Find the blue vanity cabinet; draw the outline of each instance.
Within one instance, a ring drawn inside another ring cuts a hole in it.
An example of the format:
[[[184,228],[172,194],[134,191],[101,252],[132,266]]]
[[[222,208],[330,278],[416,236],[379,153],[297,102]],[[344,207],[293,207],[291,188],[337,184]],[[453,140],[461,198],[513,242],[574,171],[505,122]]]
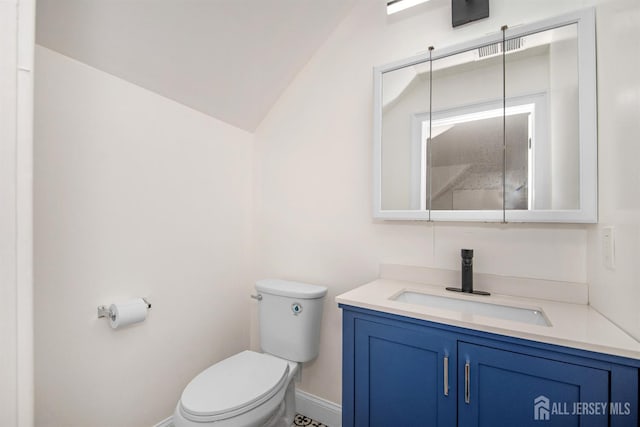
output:
[[[483,332],[344,305],[343,311],[343,426],[399,426],[466,426],[481,427],[512,426],[608,426],[615,427],[638,426],[639,360],[625,358]]]
[[[510,426],[538,426],[542,423],[548,427],[578,425],[583,427],[608,426],[608,416],[604,412],[597,414],[593,406],[593,414],[581,417],[576,409],[577,402],[609,402],[609,371],[600,369],[536,357],[479,345],[458,342],[458,388],[463,390],[463,398],[458,407],[459,425],[479,427]],[[552,414],[554,403],[556,411]]]
[[[345,352],[344,371],[352,373],[345,376],[343,384],[343,425],[363,427],[418,426],[456,426],[456,341],[443,333],[388,321],[383,322],[366,316],[353,317],[349,312],[344,312],[344,320],[348,325],[344,345]]]

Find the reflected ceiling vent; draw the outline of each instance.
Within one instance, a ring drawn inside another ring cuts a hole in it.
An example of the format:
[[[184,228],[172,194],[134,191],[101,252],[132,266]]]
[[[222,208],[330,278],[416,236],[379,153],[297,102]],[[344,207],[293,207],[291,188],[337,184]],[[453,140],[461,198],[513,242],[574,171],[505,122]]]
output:
[[[477,51],[478,59],[482,59],[502,54],[502,42],[489,45],[478,48]],[[513,39],[509,39],[505,41],[505,51],[508,52],[519,50],[524,47],[524,38],[522,37]]]

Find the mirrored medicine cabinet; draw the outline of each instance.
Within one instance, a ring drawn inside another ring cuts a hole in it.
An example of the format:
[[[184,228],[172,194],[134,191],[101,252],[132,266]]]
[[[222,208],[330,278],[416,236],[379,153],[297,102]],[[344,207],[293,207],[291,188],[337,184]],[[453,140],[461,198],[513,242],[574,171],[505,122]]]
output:
[[[595,23],[593,10],[587,10],[533,24],[500,31],[495,34],[454,47],[439,49],[374,69],[374,217],[382,219],[449,221],[541,222],[591,223],[597,221],[597,153]]]

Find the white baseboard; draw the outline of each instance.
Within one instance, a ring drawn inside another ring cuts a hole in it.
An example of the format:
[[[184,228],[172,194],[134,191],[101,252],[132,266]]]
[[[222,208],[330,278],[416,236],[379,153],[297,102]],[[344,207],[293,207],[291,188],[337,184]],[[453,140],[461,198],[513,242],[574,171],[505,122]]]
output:
[[[296,412],[304,415],[322,423],[330,427],[342,427],[342,411],[341,406],[329,401],[300,390],[296,390],[295,402],[296,404]],[[152,427],[173,427],[172,415],[156,424]]]
[[[342,427],[342,410],[341,406],[337,404],[300,390],[296,390],[296,412],[297,412],[322,423],[330,427]]]
[[[173,417],[171,416],[167,418],[154,425],[153,427],[173,427],[173,421],[172,423]]]

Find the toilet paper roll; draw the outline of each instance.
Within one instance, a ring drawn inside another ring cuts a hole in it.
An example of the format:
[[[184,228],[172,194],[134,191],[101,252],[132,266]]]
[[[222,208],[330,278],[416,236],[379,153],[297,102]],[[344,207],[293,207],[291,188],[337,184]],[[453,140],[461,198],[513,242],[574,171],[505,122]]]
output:
[[[148,308],[147,303],[141,298],[137,298],[120,304],[111,304],[109,308],[110,312],[110,326],[115,329],[135,323],[144,321],[146,317]]]

